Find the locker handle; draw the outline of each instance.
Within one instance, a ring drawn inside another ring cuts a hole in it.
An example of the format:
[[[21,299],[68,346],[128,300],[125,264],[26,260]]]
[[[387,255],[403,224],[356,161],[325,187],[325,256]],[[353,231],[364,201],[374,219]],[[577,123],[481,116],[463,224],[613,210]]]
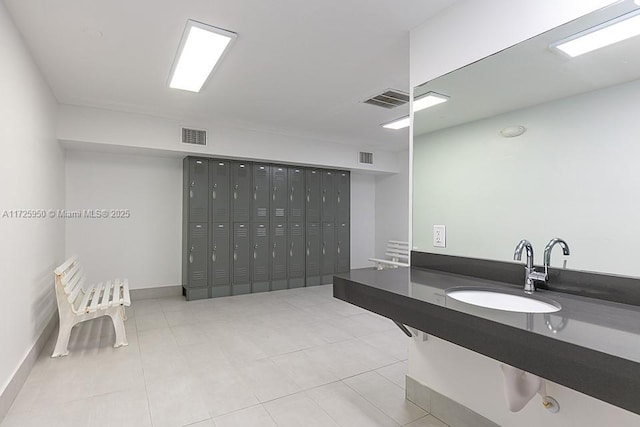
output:
[[[273,192],[272,199],[273,200],[275,201],[276,199],[277,187],[274,186],[273,188]]]
[[[322,255],[325,255],[326,254],[326,250],[325,249],[326,244],[327,243],[323,242],[322,251]]]
[[[214,251],[212,254],[212,262],[216,262],[216,255]]]
[[[337,198],[337,203],[340,204],[341,202],[341,195],[340,191],[338,191]]]
[[[292,240],[290,247],[290,257],[293,257],[293,251],[294,243]]]
[[[237,253],[234,249],[233,257],[234,261],[237,261]]]
[[[257,260],[257,251],[254,251],[253,256],[254,259]]]
[[[189,256],[189,262],[190,264],[193,263],[193,256],[191,253]]]
[[[308,242],[306,252],[307,256],[310,256],[310,245]]]
[[[190,248],[190,252],[189,250],[190,253],[194,252],[195,248],[196,247],[192,246]]]
[[[233,196],[234,200],[237,200],[238,196],[237,191],[239,187],[239,186],[237,183],[234,187],[234,191]]]
[[[191,188],[189,192],[190,198],[193,198],[194,196],[193,190]]]
[[[259,187],[257,186],[255,186],[254,191],[254,200],[257,200],[257,192]]]
[[[216,200],[216,192],[217,184],[214,184],[213,186],[212,195],[212,199]]]
[[[341,253],[340,244],[338,241],[337,248],[337,254],[339,255]]]

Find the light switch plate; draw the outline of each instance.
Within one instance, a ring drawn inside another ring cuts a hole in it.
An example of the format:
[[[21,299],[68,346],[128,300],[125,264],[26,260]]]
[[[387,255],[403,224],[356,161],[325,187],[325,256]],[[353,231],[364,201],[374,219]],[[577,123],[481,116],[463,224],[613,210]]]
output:
[[[442,248],[446,247],[446,226],[444,225],[434,225],[433,228],[433,246],[436,247],[442,247]]]

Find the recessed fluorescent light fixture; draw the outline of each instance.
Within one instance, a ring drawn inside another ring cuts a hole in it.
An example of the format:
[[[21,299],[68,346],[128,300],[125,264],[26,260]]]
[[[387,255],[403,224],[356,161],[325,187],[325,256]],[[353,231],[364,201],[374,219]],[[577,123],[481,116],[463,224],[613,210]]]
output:
[[[410,120],[409,116],[407,116],[382,125],[384,128],[397,130],[400,129],[408,127],[410,124]]]
[[[211,26],[189,19],[185,28],[171,73],[170,87],[193,92],[199,92],[221,59],[227,51],[232,41],[237,37],[235,33]]]
[[[549,47],[560,50],[571,57],[575,57],[607,46],[640,35],[640,10],[636,10],[581,32],[553,44]]]
[[[413,111],[415,112],[420,111],[425,109],[442,103],[447,101],[450,97],[434,92],[427,92],[427,93],[418,97],[414,99],[413,106]]]

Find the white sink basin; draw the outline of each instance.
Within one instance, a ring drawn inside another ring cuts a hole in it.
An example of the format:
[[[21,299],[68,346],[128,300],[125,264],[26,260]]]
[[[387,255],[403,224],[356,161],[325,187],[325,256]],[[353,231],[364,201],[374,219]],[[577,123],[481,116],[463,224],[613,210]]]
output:
[[[524,294],[520,295],[510,293],[502,292],[498,290],[481,288],[453,288],[446,291],[447,296],[466,303],[488,308],[513,312],[530,313],[551,313],[561,310],[561,305],[550,299],[542,297],[529,297]]]

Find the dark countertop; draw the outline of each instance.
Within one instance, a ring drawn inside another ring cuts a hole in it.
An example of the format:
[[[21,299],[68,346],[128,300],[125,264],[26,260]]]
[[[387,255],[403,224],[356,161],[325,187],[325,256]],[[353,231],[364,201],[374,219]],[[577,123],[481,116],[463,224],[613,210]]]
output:
[[[440,338],[636,413],[640,414],[640,317],[640,307],[547,290],[538,291],[534,296],[549,298],[563,306],[560,311],[549,314],[518,313],[484,308],[460,302],[444,295],[446,289],[462,286],[479,286],[524,295],[521,286],[433,270],[412,267],[385,270],[359,269],[335,276],[333,288],[335,297],[351,303]]]

